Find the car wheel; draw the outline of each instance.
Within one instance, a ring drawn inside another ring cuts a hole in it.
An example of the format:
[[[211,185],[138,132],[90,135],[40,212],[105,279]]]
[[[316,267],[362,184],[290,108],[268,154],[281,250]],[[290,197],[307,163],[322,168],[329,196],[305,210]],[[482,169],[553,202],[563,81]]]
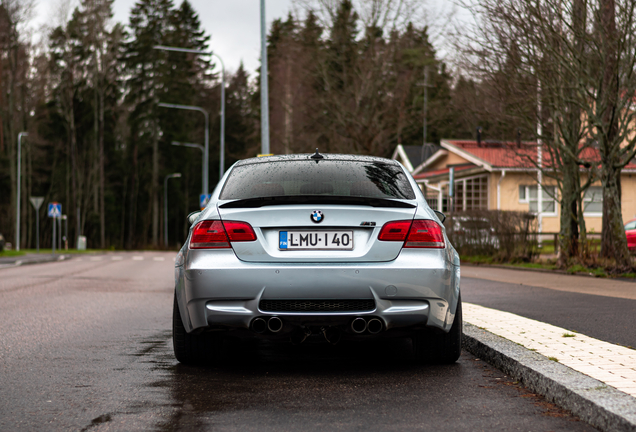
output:
[[[463,329],[463,323],[461,301],[461,295],[460,295],[454,320],[451,328],[448,333],[436,330],[426,330],[417,332],[413,337],[413,341],[415,356],[417,360],[424,363],[451,364],[456,362],[461,354],[461,350]]]
[[[194,364],[209,364],[218,362],[222,339],[218,335],[209,333],[195,334],[187,333],[183,324],[177,300],[175,294],[173,310],[173,342],[175,357],[180,363],[189,365]]]

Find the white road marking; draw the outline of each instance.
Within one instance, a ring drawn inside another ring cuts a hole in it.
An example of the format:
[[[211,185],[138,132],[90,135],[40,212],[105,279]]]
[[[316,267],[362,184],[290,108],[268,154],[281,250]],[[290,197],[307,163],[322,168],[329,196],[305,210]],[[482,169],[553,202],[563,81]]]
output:
[[[142,256],[133,256],[133,258],[132,259],[136,261],[143,261],[144,259],[144,257]]]
[[[90,260],[93,261],[101,261],[102,259],[102,257],[91,257]]]
[[[119,256],[114,256],[116,257],[112,257],[111,260],[116,261],[124,260],[123,259],[123,257]]]
[[[164,261],[164,257],[154,257],[153,260],[156,261]]]

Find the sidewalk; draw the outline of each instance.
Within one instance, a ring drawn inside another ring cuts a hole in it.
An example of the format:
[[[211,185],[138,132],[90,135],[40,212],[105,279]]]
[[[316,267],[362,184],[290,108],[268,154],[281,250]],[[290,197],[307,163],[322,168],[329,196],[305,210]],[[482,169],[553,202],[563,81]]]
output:
[[[606,342],[545,323],[509,313],[464,302],[464,312],[465,330],[468,349],[476,355],[485,356],[485,360],[510,371],[513,376],[519,370],[531,370],[529,381],[536,381],[528,385],[603,430],[636,430],[636,350]],[[467,277],[546,288],[556,290],[636,300],[636,283],[607,279],[519,270],[472,266],[461,266],[462,277]],[[530,366],[519,359],[537,354],[544,356],[541,361],[529,361]],[[489,340],[488,332],[512,342],[507,344]],[[526,354],[509,354],[524,347]],[[526,381],[525,373],[520,373],[518,379]],[[587,382],[583,375],[594,379]],[[558,368],[558,373],[548,372]],[[580,383],[585,381],[586,385],[582,388]]]

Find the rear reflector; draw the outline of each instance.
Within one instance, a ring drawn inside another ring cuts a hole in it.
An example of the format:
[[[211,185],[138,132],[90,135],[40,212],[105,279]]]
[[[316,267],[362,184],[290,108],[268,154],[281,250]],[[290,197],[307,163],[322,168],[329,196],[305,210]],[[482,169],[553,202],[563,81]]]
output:
[[[201,222],[194,227],[190,242],[190,249],[201,249],[230,248],[230,242],[255,241],[256,237],[254,230],[249,223],[233,221],[207,220]]]
[[[404,220],[389,222],[383,226],[377,240],[386,241],[400,241],[405,242],[403,247],[408,248],[444,248],[445,246],[442,229],[437,222],[430,220]]]

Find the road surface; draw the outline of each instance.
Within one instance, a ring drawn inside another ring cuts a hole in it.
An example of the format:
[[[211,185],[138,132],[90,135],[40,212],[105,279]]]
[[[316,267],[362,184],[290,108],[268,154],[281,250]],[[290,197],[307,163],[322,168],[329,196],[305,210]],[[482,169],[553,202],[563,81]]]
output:
[[[195,430],[343,430],[528,431],[591,431],[596,430],[559,410],[470,354],[464,353],[457,364],[450,366],[425,366],[414,364],[408,339],[330,346],[323,343],[309,343],[296,347],[287,344],[255,343],[226,345],[226,363],[220,367],[189,367],[178,364],[173,356],[170,331],[173,294],[173,253],[118,253],[83,257],[64,262],[41,264],[0,270],[0,430],[110,430],[154,430],[158,431]],[[466,292],[475,281],[465,279]]]

